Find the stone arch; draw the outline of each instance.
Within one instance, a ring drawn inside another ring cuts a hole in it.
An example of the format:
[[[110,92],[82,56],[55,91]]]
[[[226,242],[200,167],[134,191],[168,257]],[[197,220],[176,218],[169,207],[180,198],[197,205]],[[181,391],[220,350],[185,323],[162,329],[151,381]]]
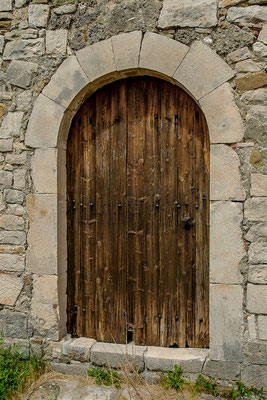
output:
[[[209,130],[211,147],[211,203],[210,302],[210,357],[214,360],[241,361],[242,320],[242,280],[239,264],[245,254],[241,238],[242,202],[245,198],[245,193],[241,183],[238,157],[230,145],[242,140],[243,136],[242,120],[235,103],[229,82],[236,74],[218,55],[202,42],[194,42],[190,48],[176,41],[155,33],[135,31],[118,35],[84,48],[67,58],[58,69],[37,99],[31,115],[25,139],[25,144],[35,150],[32,160],[32,174],[34,193],[28,196],[27,201],[28,210],[31,216],[28,237],[27,264],[28,269],[51,280],[57,287],[57,298],[50,300],[55,311],[54,330],[50,338],[58,341],[65,333],[66,311],[66,268],[67,264],[66,237],[66,180],[65,155],[67,138],[71,121],[76,112],[87,97],[105,84],[126,77],[144,74],[161,78],[180,86],[190,94],[200,106],[207,120]],[[32,316],[39,329],[45,330],[45,321],[38,319],[37,315]]]

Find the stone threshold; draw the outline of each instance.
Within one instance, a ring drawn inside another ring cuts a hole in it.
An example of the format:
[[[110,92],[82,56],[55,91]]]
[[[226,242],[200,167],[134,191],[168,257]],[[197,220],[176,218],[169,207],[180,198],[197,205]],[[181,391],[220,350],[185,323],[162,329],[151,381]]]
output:
[[[104,366],[117,369],[121,369],[128,364],[131,368],[135,367],[139,371],[145,371],[143,370],[164,372],[168,369],[172,370],[175,364],[180,365],[185,373],[189,373],[198,374],[202,372],[204,364],[209,355],[209,349],[191,348],[171,348],[151,346],[138,346],[132,343],[128,344],[122,344],[98,342],[96,340],[88,338],[72,338],[68,335],[59,342],[50,342],[51,356],[53,362],[65,362],[63,363],[76,362],[89,363],[99,366]]]

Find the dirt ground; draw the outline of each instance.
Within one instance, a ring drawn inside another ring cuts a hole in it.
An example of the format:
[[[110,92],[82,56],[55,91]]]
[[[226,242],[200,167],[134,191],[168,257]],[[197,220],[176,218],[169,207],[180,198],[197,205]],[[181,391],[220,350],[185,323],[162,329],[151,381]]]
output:
[[[125,385],[120,389],[110,387],[95,385],[93,379],[84,377],[65,375],[54,372],[50,372],[45,374],[36,382],[28,388],[24,394],[20,396],[20,400],[106,400],[177,400],[189,400],[193,399],[198,400],[211,400],[215,398],[209,395],[201,394],[202,395],[193,394],[186,390],[178,393],[172,390],[168,390],[161,387],[160,385],[136,384],[129,386]]]

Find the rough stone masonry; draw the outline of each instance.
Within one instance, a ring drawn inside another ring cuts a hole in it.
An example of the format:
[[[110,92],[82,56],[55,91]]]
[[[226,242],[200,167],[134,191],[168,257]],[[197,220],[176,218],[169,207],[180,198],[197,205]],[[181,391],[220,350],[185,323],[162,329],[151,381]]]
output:
[[[219,264],[222,277],[239,283],[242,288],[243,320],[242,343],[242,359],[234,361],[214,361],[201,357],[196,357],[198,363],[202,363],[203,373],[222,380],[242,379],[246,383],[267,389],[267,151],[267,76],[266,72],[267,42],[267,4],[266,0],[74,0],[0,0],[0,227],[0,327],[4,332],[6,343],[19,343],[25,353],[45,351],[47,360],[70,363],[74,360],[77,369],[81,362],[97,361],[103,352],[109,353],[109,348],[103,350],[100,344],[67,341],[58,342],[57,329],[59,314],[56,308],[57,284],[52,271],[43,273],[42,258],[51,256],[45,251],[55,237],[52,214],[46,232],[32,232],[33,238],[28,235],[29,224],[35,217],[32,205],[42,201],[34,193],[33,163],[41,172],[40,193],[49,193],[50,182],[46,173],[50,158],[43,159],[41,152],[25,145],[24,139],[31,112],[39,94],[46,86],[64,60],[86,46],[111,37],[119,33],[137,31],[158,33],[188,46],[197,40],[209,47],[235,71],[236,75],[230,80],[231,90],[243,121],[244,131],[235,130],[239,139],[232,142],[230,136],[226,146],[218,139],[218,147],[223,146],[220,152],[221,168],[212,170],[214,182],[223,170],[225,186],[229,179],[233,184],[233,191],[239,191],[238,199],[230,205],[214,201],[211,205],[212,212],[217,212],[220,229],[214,232],[217,241],[212,248],[211,258],[222,258]],[[40,264],[32,266],[30,252],[26,259],[26,251],[32,238],[43,241],[44,252],[40,255]],[[141,367],[158,371],[157,357],[149,350],[140,357]],[[227,90],[221,87],[222,102],[232,102]],[[202,108],[212,107],[212,94],[209,103],[200,102]],[[237,231],[232,224],[237,219],[241,229]],[[175,360],[175,353],[169,353],[169,360]],[[226,122],[222,135],[228,134]],[[236,165],[236,174],[228,165]]]

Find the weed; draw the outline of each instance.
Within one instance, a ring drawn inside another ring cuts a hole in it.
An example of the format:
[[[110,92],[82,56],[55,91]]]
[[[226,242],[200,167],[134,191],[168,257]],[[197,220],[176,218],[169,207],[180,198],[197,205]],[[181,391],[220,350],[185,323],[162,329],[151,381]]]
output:
[[[101,385],[110,386],[114,385],[116,388],[120,388],[121,386],[122,377],[115,371],[111,369],[97,367],[87,371],[87,373],[89,377],[94,377],[95,379],[96,384]]]
[[[177,366],[175,363],[174,367],[174,371],[167,370],[167,377],[164,383],[163,384],[164,387],[168,387],[173,388],[177,390],[181,390],[185,381],[183,377],[182,376],[183,371],[181,367],[182,366]]]
[[[45,368],[44,362],[41,358],[34,356],[28,357],[30,358],[26,360],[22,359],[22,355],[19,351],[18,347],[16,346],[4,348],[3,343],[3,339],[0,335],[0,400],[6,400],[10,398],[10,396],[21,390],[32,380],[37,379],[43,372]]]
[[[224,397],[231,400],[235,399],[244,398],[242,397],[251,398],[253,394],[259,400],[264,400],[263,389],[264,388],[258,389],[253,386],[248,387],[242,382],[237,380],[236,385],[236,389],[233,389],[226,393]]]
[[[215,388],[214,379],[212,378],[205,378],[204,376],[200,375],[199,375],[196,381],[196,383],[195,385],[197,390],[200,391],[210,394],[211,394],[216,397],[217,395],[218,397],[219,393]]]

